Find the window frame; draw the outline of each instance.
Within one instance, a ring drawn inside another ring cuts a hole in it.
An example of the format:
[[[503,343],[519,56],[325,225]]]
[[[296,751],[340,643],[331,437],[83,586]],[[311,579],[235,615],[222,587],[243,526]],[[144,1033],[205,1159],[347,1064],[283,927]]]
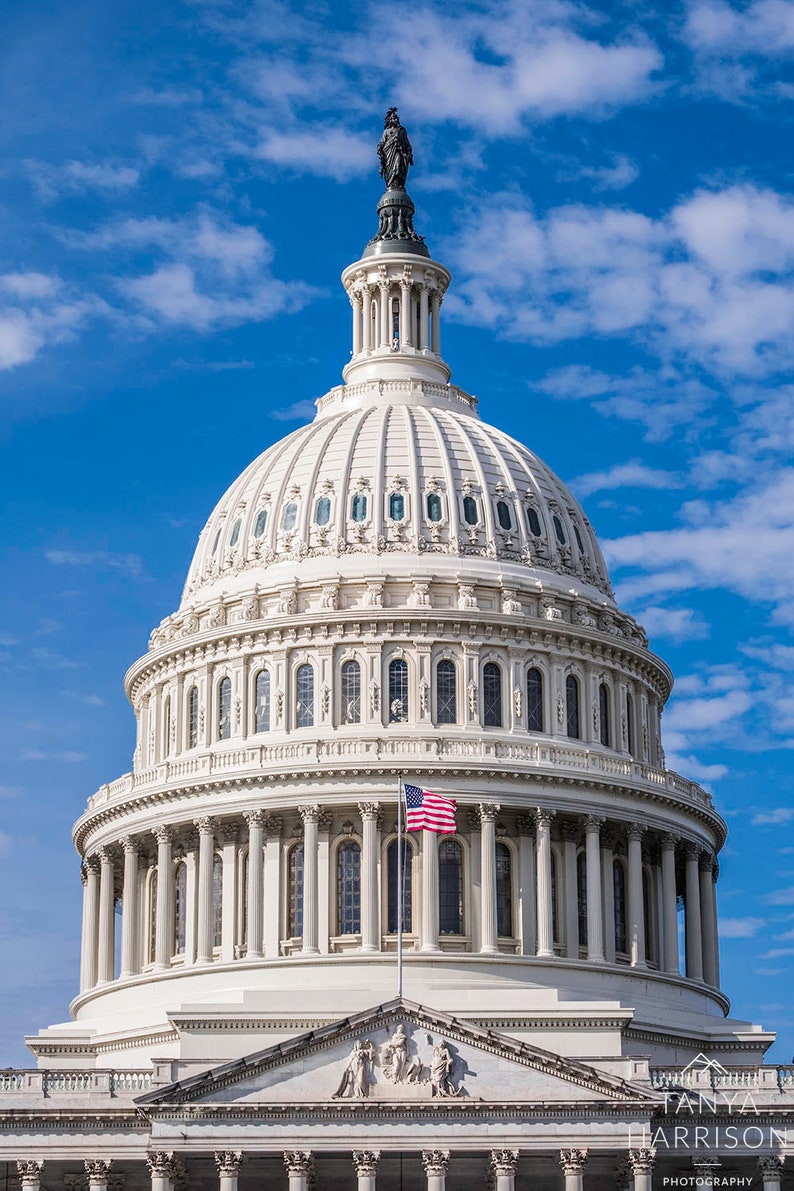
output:
[[[459,724],[458,711],[458,666],[453,658],[441,657],[436,660],[433,671],[434,685],[434,724],[441,726],[447,726]],[[441,714],[439,672],[442,665],[446,671],[447,666],[452,668],[452,718],[442,718]]]
[[[505,711],[504,688],[504,671],[502,665],[492,658],[483,662],[481,673],[482,705],[481,724],[482,728],[504,728]],[[490,709],[487,700],[486,684],[494,670],[498,676],[498,722],[489,722]]]

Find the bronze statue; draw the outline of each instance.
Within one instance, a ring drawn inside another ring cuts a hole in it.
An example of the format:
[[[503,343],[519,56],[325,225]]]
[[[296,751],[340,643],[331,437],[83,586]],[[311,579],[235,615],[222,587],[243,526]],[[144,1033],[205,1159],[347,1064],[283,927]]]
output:
[[[409,166],[413,164],[412,148],[406,131],[399,121],[396,106],[388,110],[385,118],[383,135],[377,149],[380,165],[380,174],[384,179],[387,189],[404,190]]]

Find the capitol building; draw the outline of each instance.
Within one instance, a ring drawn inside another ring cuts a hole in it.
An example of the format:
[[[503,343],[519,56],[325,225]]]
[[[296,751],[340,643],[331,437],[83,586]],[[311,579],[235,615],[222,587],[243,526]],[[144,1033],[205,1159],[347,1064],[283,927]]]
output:
[[[0,1108],[6,1191],[412,1191],[649,1191],[666,1186],[785,1188],[794,1119],[794,1068],[763,1063],[775,1035],[733,1017],[720,981],[716,885],[726,826],[705,789],[665,767],[661,721],[673,678],[634,619],[616,605],[597,537],[572,493],[530,449],[480,419],[475,398],[452,383],[442,349],[443,302],[451,277],[418,235],[406,185],[411,145],[392,108],[378,149],[384,183],[375,235],[341,277],[352,311],[352,349],[340,383],[318,399],[315,419],[263,451],[220,498],[199,538],[178,608],[158,625],[124,681],[138,727],[132,770],[94,792],[73,831],[83,891],[81,979],[68,1019],[26,1039],[36,1066],[0,1072]],[[400,779],[457,802],[455,833],[398,832]]]

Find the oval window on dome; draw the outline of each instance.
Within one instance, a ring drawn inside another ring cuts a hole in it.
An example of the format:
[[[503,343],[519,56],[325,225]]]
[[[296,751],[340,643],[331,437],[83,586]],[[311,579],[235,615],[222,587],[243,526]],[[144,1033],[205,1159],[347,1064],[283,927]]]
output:
[[[436,523],[442,520],[442,504],[440,494],[433,492],[427,494],[426,504],[428,519],[432,522]]]
[[[359,523],[365,521],[367,514],[367,496],[362,493],[357,493],[353,495],[351,503],[351,519],[355,522]]]
[[[498,521],[500,526],[503,530],[508,531],[512,529],[512,520],[510,510],[508,505],[505,501],[501,500],[497,502],[496,508]]]
[[[574,522],[573,528],[576,541],[580,554],[584,555],[585,551],[581,535],[578,526]]]
[[[553,523],[556,537],[559,544],[563,546],[566,545],[566,535],[561,520],[557,515],[553,515]]]
[[[534,536],[538,537],[542,536],[542,529],[539,516],[537,510],[532,506],[526,506],[527,518],[530,531]]]
[[[258,514],[256,519],[254,531],[254,538],[260,538],[263,534],[266,527],[268,515],[268,509],[262,509]]]
[[[398,522],[403,520],[405,515],[405,504],[403,495],[398,492],[392,492],[389,498],[389,516],[392,521]]]
[[[233,526],[228,547],[232,548],[236,545],[239,539],[241,525],[241,521],[238,517]]]
[[[316,503],[315,514],[315,521],[318,526],[323,527],[329,524],[331,509],[331,504],[330,500],[326,495],[318,499]]]
[[[297,515],[297,503],[291,502],[284,509],[282,524],[282,529],[286,532],[294,531]]]
[[[474,497],[468,495],[463,497],[463,509],[465,522],[470,525],[476,525],[479,519],[477,503]]]

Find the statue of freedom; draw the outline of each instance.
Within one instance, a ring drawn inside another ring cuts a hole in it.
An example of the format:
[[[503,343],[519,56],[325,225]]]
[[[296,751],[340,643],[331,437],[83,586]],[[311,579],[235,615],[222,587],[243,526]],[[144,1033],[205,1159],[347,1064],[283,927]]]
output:
[[[383,135],[377,149],[380,165],[380,174],[384,179],[387,189],[404,190],[409,166],[413,164],[412,148],[406,131],[399,121],[396,106],[388,110],[385,118]]]

